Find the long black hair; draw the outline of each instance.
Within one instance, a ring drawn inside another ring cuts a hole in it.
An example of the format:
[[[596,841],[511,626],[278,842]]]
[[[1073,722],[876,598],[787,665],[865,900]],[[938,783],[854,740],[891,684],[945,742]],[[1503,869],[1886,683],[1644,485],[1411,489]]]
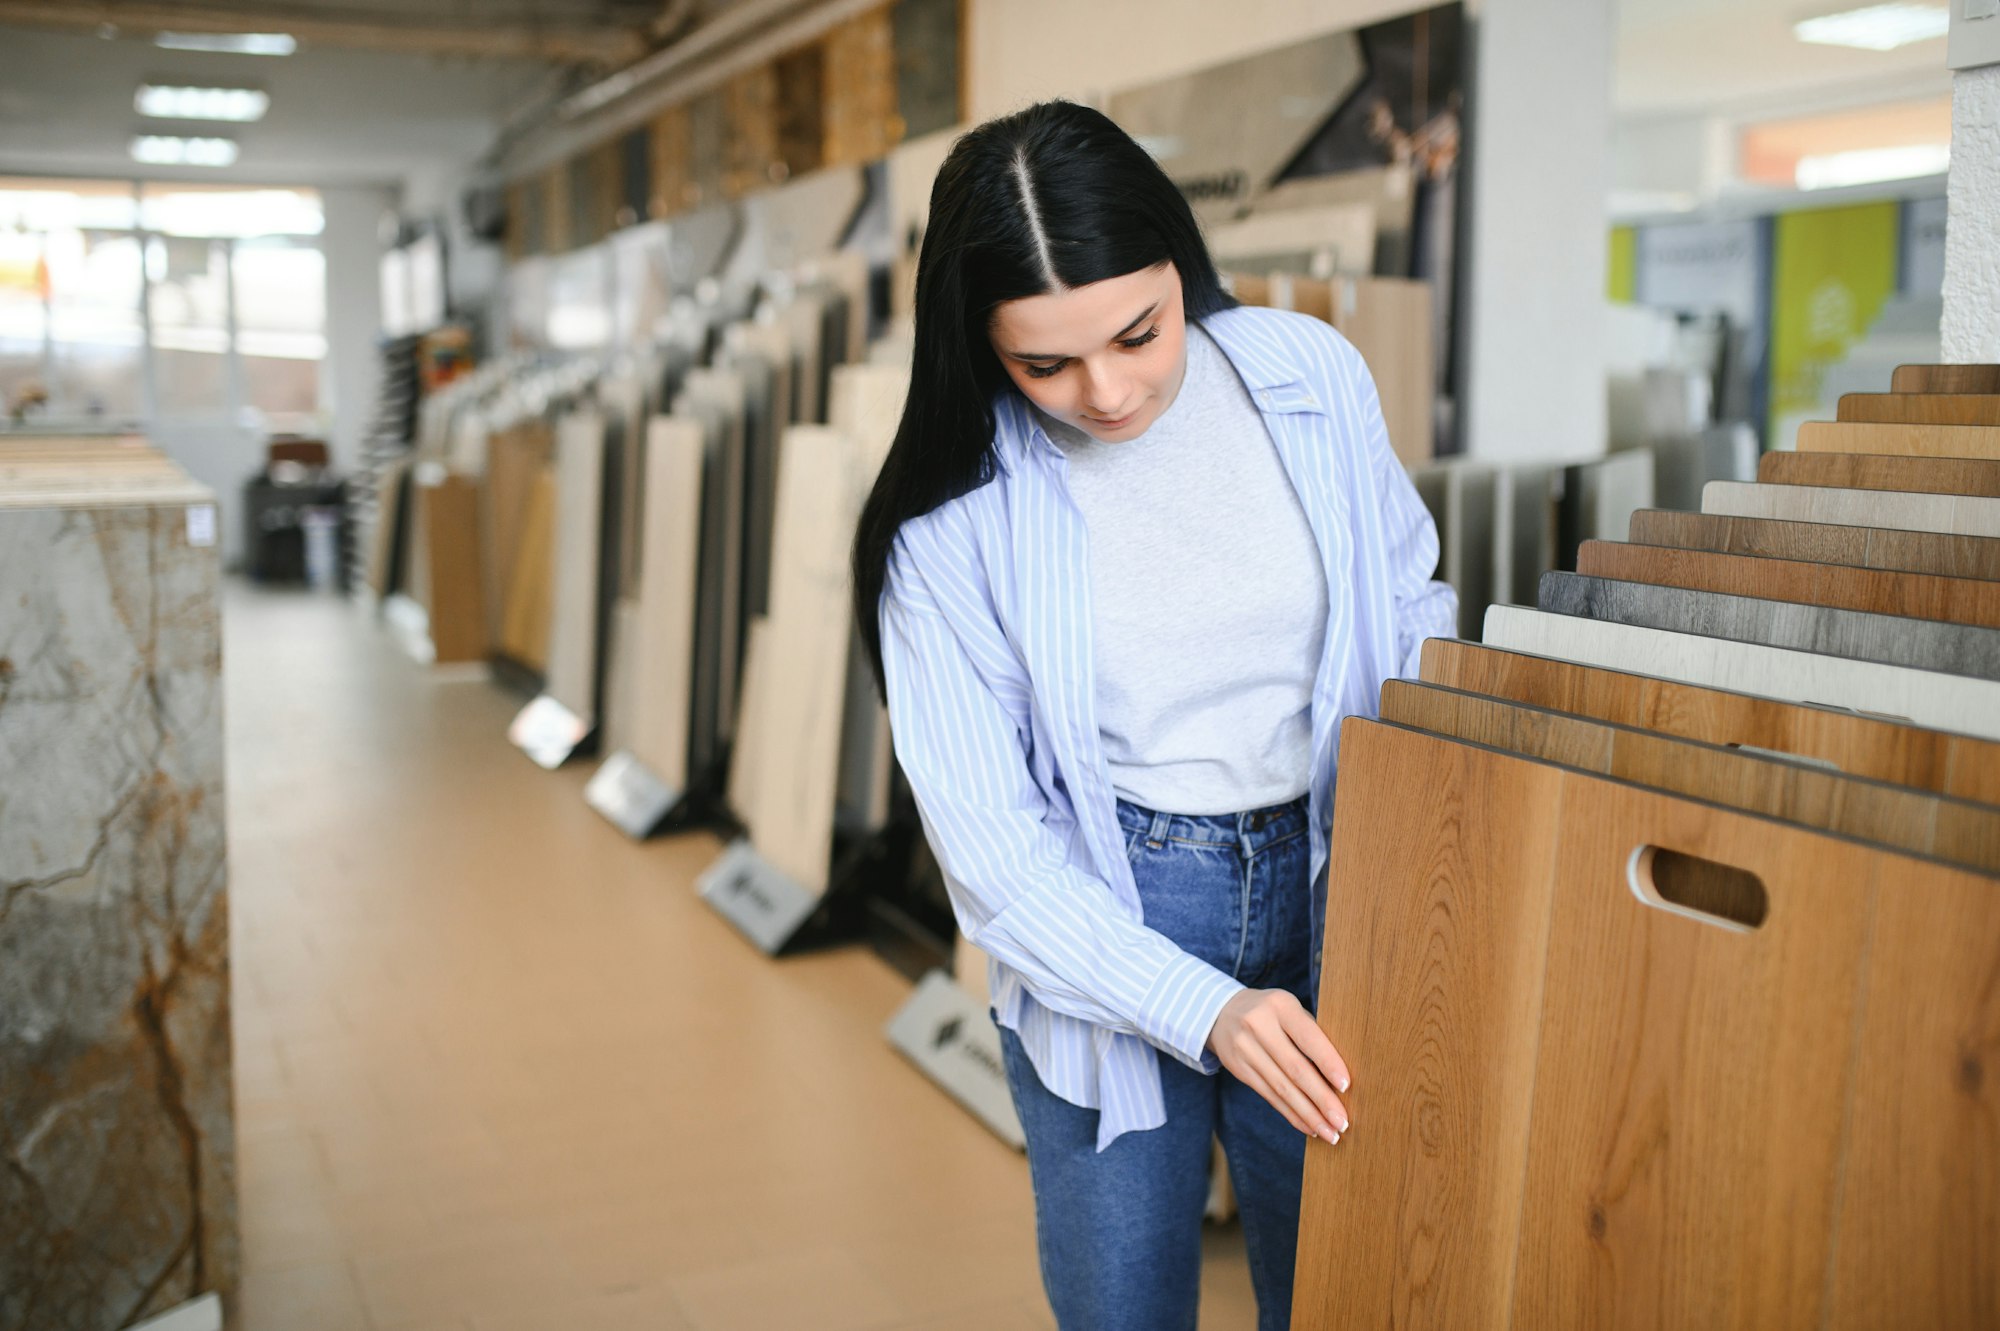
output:
[[[854,610],[879,684],[882,678],[879,608],[889,557],[900,526],[992,480],[995,466],[993,398],[1009,381],[987,337],[994,308],[1006,301],[1064,290],[1172,263],[1181,279],[1185,316],[1192,322],[1236,303],[1222,288],[1193,214],[1178,190],[1145,150],[1103,113],[1072,103],[1053,100],[978,126],[957,141],[935,179],[915,287],[915,349],[910,388],[897,434],[861,515],[853,553]]]

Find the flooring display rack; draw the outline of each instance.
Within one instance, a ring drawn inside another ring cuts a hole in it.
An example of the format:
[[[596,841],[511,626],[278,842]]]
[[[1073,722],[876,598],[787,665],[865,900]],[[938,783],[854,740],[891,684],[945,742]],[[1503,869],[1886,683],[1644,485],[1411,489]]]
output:
[[[1400,1327],[1982,1327],[2000,1325],[2000,908],[2000,540],[1986,507],[1999,502],[2000,366],[1901,367],[1891,393],[1855,395],[1744,479],[1707,484],[1700,514],[1637,510],[1620,540],[1583,536],[1574,571],[1545,574],[1536,608],[1493,605],[1481,641],[1430,640],[1417,679],[1386,682],[1377,716],[1343,723],[1318,1021],[1354,1069],[1351,1134],[1308,1145],[1293,1324],[1300,1331],[1387,1320]]]

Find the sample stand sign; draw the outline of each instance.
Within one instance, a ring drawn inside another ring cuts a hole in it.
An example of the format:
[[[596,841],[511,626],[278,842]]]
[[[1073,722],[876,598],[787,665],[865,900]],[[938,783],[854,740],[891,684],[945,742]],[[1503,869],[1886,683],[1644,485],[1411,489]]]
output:
[[[699,895],[764,953],[775,955],[802,930],[822,904],[823,894],[811,892],[765,861],[746,838],[733,842],[721,857],[696,880]]]
[[[1006,1080],[998,1028],[988,1010],[943,970],[930,971],[886,1028],[890,1042],[932,1080],[988,1126],[1001,1139],[1017,1149],[1024,1149],[1025,1140]]]

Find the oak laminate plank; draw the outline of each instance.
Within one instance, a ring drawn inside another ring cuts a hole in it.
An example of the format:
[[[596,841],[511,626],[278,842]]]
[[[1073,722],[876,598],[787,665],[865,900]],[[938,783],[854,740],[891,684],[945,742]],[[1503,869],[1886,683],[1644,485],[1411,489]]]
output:
[[[1804,561],[1745,556],[1644,545],[1593,541],[1580,546],[1577,573],[1588,576],[1916,618],[2000,628],[2000,582],[1868,569]]]
[[[2000,393],[2000,364],[1906,364],[1896,367],[1892,374],[1891,391],[1897,393],[1952,393],[1993,394]]]
[[[1680,633],[1511,606],[1494,606],[1487,611],[1481,639],[1492,647],[1784,700],[1851,710],[1990,740],[2000,740],[2000,685],[1991,681],[1686,633]]]
[[[1358,717],[1343,725],[1330,878],[1368,888],[1331,894],[1318,1019],[1354,1068],[1353,1129],[1338,1145],[1308,1144],[1294,1328],[1626,1326],[1749,1328],[1990,1325],[2000,1314],[2000,1155],[1991,1145],[2000,1089],[1963,1033],[1993,1031],[2000,1007],[1988,974],[2000,943],[2000,895],[1992,878],[1794,825]],[[1662,908],[1653,890],[1685,879],[1652,847],[1754,874],[1769,906],[1748,932]]]
[[[1858,839],[1988,873],[2000,873],[2000,808],[1809,766],[1794,760],[1710,744],[1431,684],[1392,679],[1384,684],[1381,703],[1382,720]]]
[[[1760,461],[1757,479],[1760,483],[2000,497],[2000,459],[1939,458],[1847,453],[1804,453],[1785,451],[1766,454]]]
[[[1538,606],[1543,610],[1812,652],[2000,681],[2000,630],[1774,600],[1550,572],[1542,578]]]
[[[1720,481],[1707,483],[1703,491],[1702,512],[1733,516],[1760,517],[2000,538],[2000,499],[1808,486],[1766,485]]]
[[[1843,452],[1911,456],[2000,458],[2000,427],[1988,426],[1815,421],[1800,424],[1796,437],[1796,450],[1803,452]]]
[[[687,789],[693,697],[692,680],[701,537],[702,471],[706,440],[701,424],[685,418],[658,415],[647,423],[638,621],[632,671],[635,678],[630,744],[633,753],[670,789]]]
[[[2000,580],[2000,539],[1884,528],[1642,509],[1633,515],[1629,529],[1632,543],[1714,551],[1720,553],[1806,561],[1954,577]]]
[[[1421,677],[1425,682],[1720,746],[1760,750],[1810,760],[1837,772],[2000,806],[2000,743],[1839,709],[1794,702],[1622,670],[1614,670],[1450,639],[1431,639],[1422,646]]]
[[[1884,393],[1850,393],[1840,397],[1837,408],[1837,419],[1843,421],[1948,425],[2000,425],[2000,394]]]

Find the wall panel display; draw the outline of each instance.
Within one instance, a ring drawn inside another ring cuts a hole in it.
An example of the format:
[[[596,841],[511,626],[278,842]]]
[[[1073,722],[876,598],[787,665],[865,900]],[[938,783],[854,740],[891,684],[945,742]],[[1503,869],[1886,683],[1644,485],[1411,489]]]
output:
[[[779,58],[775,66],[777,104],[776,108],[777,156],[789,178],[818,170],[825,159],[825,47],[814,43]]]
[[[778,112],[779,94],[775,67],[766,63],[732,77],[723,88],[727,138],[724,196],[735,200],[782,180],[786,173],[781,164]]]
[[[887,8],[875,8],[837,26],[825,37],[826,82],[824,159],[827,165],[857,165],[883,156],[900,137],[895,121],[897,86],[893,28]]]
[[[2000,539],[1882,528],[1649,510],[1634,514],[1630,534],[1632,542],[1769,558],[1811,561],[1960,578],[2000,579]]]
[[[957,125],[963,118],[960,75],[962,33],[960,0],[900,0],[891,9],[896,66],[897,112],[900,123],[898,138],[914,138]]]
[[[697,97],[688,104],[688,175],[693,187],[692,199],[696,206],[717,202],[726,197],[725,184],[728,166],[728,143],[727,114],[722,92],[716,91]]]

